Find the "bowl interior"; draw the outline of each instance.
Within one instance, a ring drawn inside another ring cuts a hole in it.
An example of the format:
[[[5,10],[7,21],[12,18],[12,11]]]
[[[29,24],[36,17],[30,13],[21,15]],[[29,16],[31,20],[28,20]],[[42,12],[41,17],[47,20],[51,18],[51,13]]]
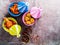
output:
[[[28,26],[32,26],[35,22],[35,18],[34,21],[34,23],[28,25],[28,23],[27,25],[24,19],[24,17],[25,17],[27,13],[28,13],[30,12],[26,12],[23,16],[22,19],[24,24]]]
[[[11,12],[10,7],[11,7],[15,4],[19,4],[15,2],[13,2],[9,5],[8,9],[8,13],[9,11],[10,15],[14,16],[18,16],[22,14],[20,11],[19,14],[15,14]]]

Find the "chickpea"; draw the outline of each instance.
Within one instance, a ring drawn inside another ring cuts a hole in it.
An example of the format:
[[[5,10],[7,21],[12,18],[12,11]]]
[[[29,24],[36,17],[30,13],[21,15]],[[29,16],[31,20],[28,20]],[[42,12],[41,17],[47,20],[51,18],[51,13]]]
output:
[[[26,24],[31,24],[31,22],[29,21],[27,21]]]
[[[19,5],[15,4],[10,8],[10,9],[12,13],[17,14],[19,13],[17,6]]]
[[[30,17],[31,16],[30,13],[27,13],[27,17]]]
[[[25,21],[26,21],[30,20],[29,17],[25,17]]]
[[[6,22],[6,25],[8,28],[12,26],[13,25],[11,21],[7,21],[9,22]]]
[[[30,13],[27,13],[24,19],[25,19],[25,23],[29,25],[33,23],[34,23],[34,18],[31,17]]]
[[[30,21],[32,24],[34,22],[34,18],[31,18]]]

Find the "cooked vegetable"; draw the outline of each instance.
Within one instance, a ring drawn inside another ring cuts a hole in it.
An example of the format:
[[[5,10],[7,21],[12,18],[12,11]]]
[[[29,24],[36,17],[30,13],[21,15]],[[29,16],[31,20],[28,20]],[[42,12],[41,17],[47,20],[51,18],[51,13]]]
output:
[[[25,22],[26,21],[30,20],[30,18],[26,16],[25,18]]]
[[[32,23],[30,21],[26,21],[26,25],[27,23],[28,25]]]
[[[34,23],[34,19],[31,15],[30,13],[27,13],[24,18],[25,22],[25,23],[29,25]]]
[[[8,28],[12,26],[13,25],[12,21],[11,21],[7,18],[5,16],[4,20],[7,22],[5,22],[5,26]]]
[[[27,15],[27,17],[30,17],[31,16],[29,12]]]
[[[15,4],[11,7],[10,8],[10,9],[12,13],[17,14],[19,13],[18,8],[17,6],[19,5]]]

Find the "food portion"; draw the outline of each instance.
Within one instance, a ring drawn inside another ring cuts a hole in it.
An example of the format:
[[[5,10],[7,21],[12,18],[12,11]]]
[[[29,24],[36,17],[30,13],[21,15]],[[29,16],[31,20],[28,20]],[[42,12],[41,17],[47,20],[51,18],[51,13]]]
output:
[[[9,19],[5,17],[4,19],[5,21],[4,26],[5,24],[5,27],[9,29],[10,27],[16,24],[17,23],[12,20],[9,20]]]
[[[19,14],[18,5],[19,4],[14,4],[11,8],[10,6],[10,11],[15,14]]]
[[[27,13],[24,18],[25,23],[29,25],[34,23],[35,19],[32,17],[30,13]]]

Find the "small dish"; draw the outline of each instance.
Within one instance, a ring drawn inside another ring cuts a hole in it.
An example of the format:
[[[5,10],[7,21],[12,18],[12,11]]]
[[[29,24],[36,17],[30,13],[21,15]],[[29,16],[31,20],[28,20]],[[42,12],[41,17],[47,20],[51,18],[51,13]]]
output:
[[[19,16],[24,13],[28,11],[28,4],[27,6],[26,2],[13,2],[9,5],[8,9],[8,13],[9,11],[10,15],[15,17]],[[16,5],[16,6],[13,5],[17,4]],[[13,13],[14,12],[16,13]],[[17,14],[17,12],[18,12],[18,13]]]
[[[33,18],[33,23],[29,24],[27,24],[25,20],[25,16],[29,13],[31,12],[27,11],[29,12],[27,12],[22,16],[22,20],[23,22],[26,26],[30,26],[34,25],[35,21],[35,19],[31,16],[31,14],[30,15],[31,17],[32,18]],[[32,20],[30,18],[30,20],[28,20],[28,21]]]
[[[3,20],[2,25],[2,26],[5,31],[9,32],[9,29],[5,26],[5,22],[7,21]],[[14,21],[17,25],[17,22],[14,18],[10,17],[8,17],[8,19]]]
[[[10,15],[15,17],[20,15],[23,14],[19,12],[19,14],[15,14],[11,12],[10,8],[15,4],[18,4],[15,2],[13,2],[9,5],[8,10],[8,11]]]

